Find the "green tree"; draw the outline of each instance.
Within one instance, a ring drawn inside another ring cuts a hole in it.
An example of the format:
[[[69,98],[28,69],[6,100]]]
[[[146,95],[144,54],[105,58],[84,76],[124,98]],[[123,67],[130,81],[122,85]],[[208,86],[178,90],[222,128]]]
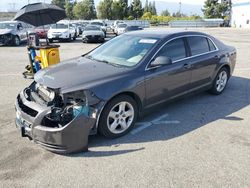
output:
[[[73,9],[76,4],[76,2],[71,2],[70,0],[66,0],[65,7],[66,14],[69,19],[74,19],[74,17],[75,17],[73,13]]]
[[[152,16],[151,12],[146,12],[142,15],[141,19],[146,20],[151,20]]]
[[[146,0],[144,8],[144,13],[149,12],[149,7],[148,0]]]
[[[155,5],[155,1],[153,1],[152,6],[152,10],[151,11],[152,15],[157,15],[157,13]]]
[[[128,15],[128,0],[119,0],[122,7],[122,11],[123,19],[127,17]]]
[[[113,19],[112,14],[112,6],[113,0],[103,0],[101,1],[100,1],[98,6],[97,7],[98,14],[98,18],[103,19]]]
[[[96,12],[94,4],[94,1],[92,0],[84,0],[79,2],[74,6],[73,10],[74,16],[79,19],[86,19],[88,20],[97,18],[96,17]]]
[[[112,6],[112,18],[115,19],[123,19],[124,17],[123,13],[122,15],[123,9],[121,2],[122,1],[113,1]]]
[[[161,12],[161,16],[170,16],[170,13],[167,9]]]
[[[65,7],[65,0],[52,0],[51,3],[52,4],[56,5],[64,9]]]
[[[205,18],[222,18],[224,19],[229,13],[231,8],[231,4],[230,1],[223,1],[220,3],[219,4],[218,0],[206,0],[204,6],[204,8],[202,10],[204,14]]]
[[[140,18],[142,16],[143,12],[142,5],[140,0],[133,0],[131,4],[131,10],[132,16],[136,19]]]

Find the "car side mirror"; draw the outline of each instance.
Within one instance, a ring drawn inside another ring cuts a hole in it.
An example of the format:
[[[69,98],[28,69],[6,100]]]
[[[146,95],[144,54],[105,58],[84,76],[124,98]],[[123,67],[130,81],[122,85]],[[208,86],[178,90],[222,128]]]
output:
[[[158,56],[158,57],[154,59],[151,63],[151,67],[157,67],[167,65],[172,64],[172,59],[168,57],[164,56]]]
[[[24,28],[20,25],[18,25],[17,28],[18,30],[22,30]]]

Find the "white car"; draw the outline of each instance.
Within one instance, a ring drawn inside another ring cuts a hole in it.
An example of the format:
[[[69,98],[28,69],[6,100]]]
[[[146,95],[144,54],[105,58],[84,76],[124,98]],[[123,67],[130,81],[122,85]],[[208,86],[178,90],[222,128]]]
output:
[[[111,30],[113,31],[114,34],[117,27],[118,24],[125,23],[124,21],[116,20],[116,22],[115,20],[111,26]]]
[[[118,24],[115,30],[115,34],[117,35],[121,35],[121,34],[125,33],[125,30],[128,25],[125,23],[121,23],[119,24]]]
[[[76,30],[71,24],[67,23],[58,23],[53,25],[52,25],[50,29],[48,31],[47,36],[49,40],[49,42],[53,42],[53,40],[64,40],[71,41],[76,39]]]
[[[103,21],[99,20],[95,20],[93,21],[92,21],[88,24],[100,26],[103,31],[105,35],[106,38],[107,28],[107,24]]]

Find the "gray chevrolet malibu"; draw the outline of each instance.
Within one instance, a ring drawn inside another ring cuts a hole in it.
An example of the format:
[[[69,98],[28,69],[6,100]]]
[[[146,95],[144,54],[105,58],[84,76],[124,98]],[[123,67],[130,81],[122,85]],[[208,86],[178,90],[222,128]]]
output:
[[[35,76],[35,81],[29,86],[20,92],[16,100],[16,125],[20,128],[22,136],[27,136],[36,143],[51,151],[59,153],[69,153],[83,151],[88,149],[88,136],[98,132],[108,138],[116,138],[124,135],[132,129],[138,117],[142,111],[158,104],[187,94],[196,91],[203,91],[207,90],[217,95],[223,92],[234,69],[236,60],[236,52],[235,48],[224,44],[217,39],[204,33],[195,32],[139,31],[124,34],[107,42],[88,53],[74,59],[62,62],[55,66],[39,71]]]

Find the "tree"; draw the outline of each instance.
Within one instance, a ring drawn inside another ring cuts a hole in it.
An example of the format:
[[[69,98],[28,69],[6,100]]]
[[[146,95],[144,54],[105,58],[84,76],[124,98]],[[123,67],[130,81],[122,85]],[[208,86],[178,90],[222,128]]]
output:
[[[149,12],[149,9],[148,0],[146,0],[144,8],[144,13]]]
[[[132,16],[136,19],[140,18],[142,16],[143,12],[142,5],[140,0],[133,0],[131,4],[131,10]]]
[[[87,19],[87,20],[91,19],[95,19],[96,17],[96,13],[93,0],[84,0],[79,2],[74,6],[73,10],[74,16],[79,19]]]
[[[121,2],[122,1],[113,1],[112,6],[112,18],[115,19],[123,19],[124,17],[123,13],[121,12],[123,12],[123,8]]]
[[[152,10],[151,11],[152,15],[157,15],[157,13],[155,5],[155,1],[153,1],[152,6]]]
[[[152,16],[151,12],[145,12],[141,18],[144,20],[151,20]]]
[[[64,9],[65,7],[65,0],[52,0],[51,3],[52,4],[56,5]]]
[[[66,0],[65,7],[66,14],[69,19],[74,19],[73,9],[76,3],[77,2],[71,2],[70,0]]]
[[[102,0],[97,7],[98,14],[98,18],[103,19],[113,19],[112,10],[112,6],[113,0]]]
[[[228,12],[230,12],[231,5],[230,1],[223,1],[220,3],[219,4],[218,0],[206,0],[205,2],[204,9],[202,9],[203,12],[205,17],[208,18],[222,18],[224,19],[228,14]]]
[[[161,16],[170,16],[170,13],[167,9],[161,12]]]

